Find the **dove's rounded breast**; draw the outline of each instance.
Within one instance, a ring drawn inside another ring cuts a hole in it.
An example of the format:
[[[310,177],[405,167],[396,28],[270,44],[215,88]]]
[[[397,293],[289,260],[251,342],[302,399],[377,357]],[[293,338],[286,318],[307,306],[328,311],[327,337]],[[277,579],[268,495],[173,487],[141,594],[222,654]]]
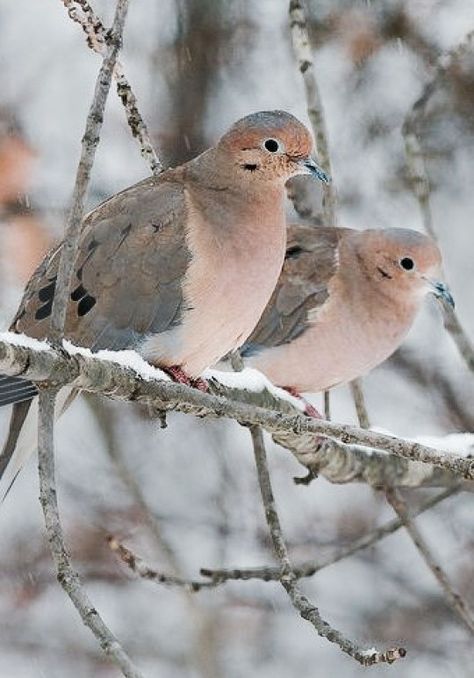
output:
[[[231,204],[242,216],[237,223],[234,219],[231,230],[220,220],[219,209],[207,221],[202,210],[195,210],[191,198],[187,193],[187,201],[193,228],[188,230],[187,245],[192,255],[184,286],[185,307],[180,325],[165,333],[151,337],[139,347],[141,354],[147,359],[162,365],[180,365],[188,375],[197,376],[227,353],[242,345],[256,325],[274,289],[283,263],[286,240],[286,227],[281,194],[269,192],[259,199],[263,202],[258,219],[252,216],[255,212],[255,201],[251,201],[251,209]],[[233,220],[228,204],[224,218]]]
[[[418,309],[417,305],[407,306],[404,310],[404,322],[400,322],[392,303],[380,308],[375,316],[371,304],[338,304],[339,295],[333,291],[330,300],[323,310],[319,312],[313,325],[309,325],[300,336],[288,343],[261,351],[246,360],[246,365],[260,370],[274,383],[283,387],[290,386],[301,392],[319,392],[348,381],[365,374],[382,362],[394,352],[408,332]]]

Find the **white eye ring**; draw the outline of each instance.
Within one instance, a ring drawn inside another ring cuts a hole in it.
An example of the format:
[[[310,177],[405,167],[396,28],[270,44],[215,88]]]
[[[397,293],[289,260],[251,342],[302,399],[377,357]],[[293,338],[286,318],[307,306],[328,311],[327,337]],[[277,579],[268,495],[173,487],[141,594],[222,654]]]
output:
[[[273,154],[280,153],[284,152],[284,148],[281,142],[274,138],[268,138],[263,141],[263,148],[267,151]]]

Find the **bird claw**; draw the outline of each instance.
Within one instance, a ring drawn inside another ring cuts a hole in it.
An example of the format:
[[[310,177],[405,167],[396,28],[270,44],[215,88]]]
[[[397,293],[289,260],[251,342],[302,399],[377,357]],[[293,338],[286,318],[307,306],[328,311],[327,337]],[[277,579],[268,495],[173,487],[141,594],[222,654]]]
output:
[[[314,471],[310,469],[308,469],[308,471],[307,475],[303,476],[299,476],[293,477],[293,480],[296,485],[301,485],[308,486],[313,480],[318,478],[318,474]]]
[[[204,379],[200,377],[194,379],[188,376],[184,371],[179,365],[175,365],[162,368],[172,379],[174,382],[182,384],[195,388],[202,392],[209,392],[209,386],[208,382]]]
[[[199,378],[191,380],[191,386],[202,392],[206,392],[205,393],[209,392],[209,384],[207,380],[201,377],[199,377]]]
[[[305,405],[304,414],[311,418],[322,419],[324,418],[319,411],[300,394],[294,387],[289,386],[287,387],[283,387],[285,391],[286,391],[291,395],[296,398],[302,401]]]

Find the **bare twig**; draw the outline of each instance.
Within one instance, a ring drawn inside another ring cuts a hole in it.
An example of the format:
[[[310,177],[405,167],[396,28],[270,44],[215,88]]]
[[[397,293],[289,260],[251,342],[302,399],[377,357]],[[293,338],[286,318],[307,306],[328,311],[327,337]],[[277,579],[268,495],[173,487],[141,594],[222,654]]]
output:
[[[441,587],[449,604],[471,633],[474,633],[474,616],[472,611],[459,593],[455,591],[444,569],[439,565],[430,548],[418,529],[409,513],[406,503],[397,490],[391,488],[386,491],[387,499],[406,529],[413,542],[426,564],[433,574]]]
[[[425,87],[422,93],[406,116],[402,128],[402,133],[404,138],[407,164],[412,191],[417,199],[424,230],[436,241],[437,235],[434,225],[430,201],[431,195],[431,187],[427,170],[420,134],[420,124],[426,113],[427,105],[432,95],[436,92],[453,61],[472,49],[474,42],[474,31],[470,31],[457,48],[439,58],[436,71],[433,78]],[[449,304],[443,302],[442,309],[445,328],[451,336],[462,358],[470,370],[474,372],[474,348],[455,311]]]
[[[434,75],[426,84],[421,94],[405,117],[403,128],[403,132],[412,132],[418,134],[420,123],[425,116],[428,104],[434,93],[438,90],[447,74],[454,61],[458,60],[472,51],[474,44],[474,30],[471,30],[455,48],[441,55],[437,60]]]
[[[401,519],[394,519],[364,535],[347,545],[339,549],[335,553],[314,561],[308,561],[293,567],[293,572],[298,579],[312,576],[321,570],[375,544],[380,540],[402,528],[404,524]],[[244,580],[257,579],[267,581],[279,580],[281,573],[281,568],[262,566],[264,567],[244,568],[239,567],[224,569],[201,568],[200,573],[204,576],[211,577],[216,584],[231,580]],[[455,486],[435,495],[421,504],[417,509],[412,511],[411,516],[413,518],[432,508],[449,497],[459,492],[459,486]]]
[[[359,423],[360,427],[366,429],[370,429],[370,423],[363,390],[362,387],[362,382],[360,378],[350,381],[350,387]]]
[[[106,452],[117,473],[139,510],[160,552],[164,557],[173,574],[179,574],[180,566],[176,554],[171,545],[165,537],[159,521],[147,502],[139,483],[127,465],[119,448],[118,438],[115,434],[115,427],[111,419],[112,413],[111,409],[107,408],[107,403],[96,397],[91,404],[90,410],[99,423],[106,442]]]
[[[323,394],[324,408],[324,418],[329,421],[331,420],[331,415],[330,396],[330,392],[329,390],[325,390]]]
[[[146,124],[139,111],[136,97],[126,77],[121,63],[117,60],[113,71],[113,76],[116,81],[117,93],[123,103],[127,119],[132,135],[139,143],[141,155],[148,164],[152,173],[156,175],[162,171],[163,167],[153,146]],[[107,32],[100,19],[86,0],[61,0],[68,11],[69,16],[82,27],[87,37],[87,43],[91,49],[99,54],[104,55],[107,47]]]
[[[214,588],[219,584],[208,580],[188,580],[173,574],[167,574],[160,572],[146,564],[143,560],[132,551],[126,547],[114,536],[109,536],[107,539],[110,549],[136,574],[141,578],[152,581],[156,583],[174,587],[182,588],[189,592],[197,592],[204,588]]]
[[[308,32],[306,15],[303,0],[291,0],[289,7],[291,37],[294,51],[303,80],[305,89],[308,115],[311,123],[315,138],[318,161],[327,174],[332,176],[328,139],[322,102],[314,70],[313,55]],[[336,225],[336,196],[334,183],[323,184],[323,217],[324,225]]]
[[[297,579],[292,567],[282,532],[281,526],[275,503],[267,461],[262,431],[259,427],[253,425],[250,429],[253,443],[259,483],[267,524],[270,531],[273,547],[281,568],[279,580],[286,591],[293,605],[303,619],[310,622],[320,636],[338,645],[340,649],[364,666],[368,666],[381,663],[392,663],[407,654],[404,648],[396,648],[381,652],[375,649],[363,650],[326,622],[321,616],[318,609],[302,592],[297,584]]]
[[[142,678],[142,674],[137,670],[117,639],[108,628],[84,591],[79,577],[73,568],[65,547],[56,494],[54,468],[54,439],[55,391],[41,390],[39,396],[38,455],[39,463],[40,499],[43,510],[47,535],[59,582],[79,613],[85,625],[91,630],[103,650],[127,678]],[[62,340],[73,265],[76,254],[89,178],[97,146],[113,69],[120,46],[128,7],[128,0],[118,0],[109,42],[104,52],[104,58],[98,77],[82,143],[81,159],[78,167],[71,208],[66,225],[66,235],[57,277],[51,324],[51,340],[58,346]]]
[[[54,445],[54,417],[55,395],[53,391],[41,390],[40,395],[39,411],[38,452],[40,491],[40,499],[43,511],[47,535],[59,582],[80,615],[84,624],[90,629],[100,644],[103,651],[120,669],[123,675],[129,678],[142,678],[142,674],[136,669],[117,639],[105,624],[98,612],[83,589],[79,576],[72,566],[64,542],[64,537],[59,515],[55,482]]]
[[[294,51],[304,83],[308,115],[310,119],[316,142],[316,146],[319,162],[328,175],[332,177],[332,172],[329,148],[328,135],[323,106],[315,72],[312,48],[307,25],[307,18],[304,0],[290,0],[289,11],[291,36]],[[337,194],[333,179],[330,183],[323,185],[323,226],[335,226],[337,222]],[[369,421],[364,399],[361,378],[355,384],[351,385],[354,402],[361,427],[369,428]],[[296,210],[300,212],[298,205],[299,197],[298,190],[293,190],[292,195]],[[329,392],[324,392],[326,418],[328,419],[329,407]]]
[[[150,377],[142,377],[132,369],[107,360],[78,353],[68,356],[48,348],[46,344],[38,342],[37,347],[19,345],[23,337],[10,333],[4,333],[0,338],[0,369],[3,374],[23,376],[37,382],[45,382],[59,386],[73,382],[77,388],[106,395],[115,399],[152,403],[160,410],[175,410],[201,416],[226,417],[247,424],[256,424],[273,434],[289,433],[297,438],[309,433],[336,439],[342,443],[359,445],[386,451],[403,458],[430,464],[448,470],[458,477],[469,479],[474,478],[474,464],[472,459],[387,435],[344,424],[338,424],[304,416],[285,400],[280,400],[265,388],[258,392],[224,387],[217,382],[211,382],[211,392],[206,393],[184,385]]]
[[[80,236],[86,196],[92,167],[102,125],[105,106],[110,87],[112,74],[117,56],[121,46],[123,29],[128,9],[128,0],[118,0],[117,7],[108,44],[105,50],[103,62],[98,75],[92,100],[87,119],[85,132],[82,141],[81,155],[77,171],[71,206],[66,223],[64,243],[61,252],[52,311],[50,338],[57,346],[62,339],[74,263]]]

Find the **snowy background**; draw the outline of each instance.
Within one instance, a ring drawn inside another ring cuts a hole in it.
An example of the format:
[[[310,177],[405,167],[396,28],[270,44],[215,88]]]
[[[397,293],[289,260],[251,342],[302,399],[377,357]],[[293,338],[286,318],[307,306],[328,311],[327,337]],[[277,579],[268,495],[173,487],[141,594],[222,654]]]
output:
[[[367,671],[404,678],[472,676],[472,640],[445,604],[439,589],[405,533],[399,533],[305,581],[304,588],[330,622],[363,645],[406,646],[410,655],[393,667],[360,668],[296,616],[279,584],[238,582],[192,596],[134,579],[108,550],[104,536],[115,533],[160,570],[169,571],[171,566],[142,510],[123,482],[124,467],[136,479],[184,575],[197,576],[200,567],[257,565],[273,562],[259,497],[248,432],[231,423],[202,421],[181,415],[170,416],[165,431],[141,409],[88,397],[76,402],[58,426],[58,466],[60,501],[71,552],[97,607],[149,678],[352,677]],[[334,180],[338,191],[340,224],[353,227],[421,227],[418,205],[409,189],[401,128],[405,116],[432,76],[438,55],[455,47],[474,26],[473,0],[387,0],[359,2],[309,2],[316,69],[327,118]],[[286,0],[215,0],[131,1],[122,60],[164,164],[176,164],[210,146],[234,119],[258,109],[284,108],[307,122],[303,87],[290,45]],[[0,0],[0,316],[5,330],[18,302],[22,287],[44,248],[61,234],[80,149],[80,143],[100,59],[87,48],[80,28],[71,22],[60,0]],[[31,463],[0,510],[0,678],[116,677],[119,673],[104,660],[55,580],[41,522],[35,464]],[[435,303],[427,303],[400,352],[364,380],[371,423],[402,436],[437,435],[474,430],[474,384],[444,329]],[[474,208],[474,54],[468,54],[456,63],[431,101],[422,130],[432,185],[433,218],[445,259],[446,273],[467,332],[474,337],[472,295],[474,236],[471,221]],[[321,479],[307,488],[293,485],[292,477],[304,471],[285,450],[271,445],[271,468],[283,524],[295,561],[334,551],[393,515],[383,496],[363,485],[333,486]],[[459,590],[474,604],[472,512],[470,493],[452,498],[416,520]],[[149,173],[127,128],[122,106],[112,91],[92,179],[89,207]],[[335,421],[357,422],[347,386],[334,389],[331,404]],[[11,194],[1,189],[16,163],[2,159],[2,144],[15,143],[12,158],[24,156],[23,170]],[[114,2],[96,0],[93,7],[109,25]],[[406,494],[413,506],[430,493],[426,490]],[[1,413],[2,433],[9,413]]]

